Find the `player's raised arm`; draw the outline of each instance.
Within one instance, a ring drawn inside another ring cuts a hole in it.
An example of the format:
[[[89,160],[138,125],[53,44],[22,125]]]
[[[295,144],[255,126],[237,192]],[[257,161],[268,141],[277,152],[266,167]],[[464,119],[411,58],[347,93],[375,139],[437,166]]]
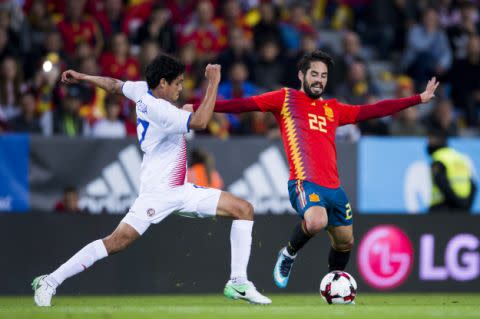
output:
[[[269,112],[273,112],[282,108],[285,91],[282,89],[280,90],[274,91],[251,97],[219,101],[216,101],[215,105],[214,112],[221,113],[240,113],[256,111]],[[192,105],[194,110],[198,109],[199,105],[198,103]]]
[[[350,105],[339,103],[337,104],[340,109],[340,125],[350,124],[370,119],[383,117],[394,114],[406,108],[422,103],[426,103],[435,97],[435,91],[439,84],[439,83],[434,76],[427,84],[425,91],[421,93],[407,98],[383,100],[373,104],[359,105]]]
[[[85,81],[101,88],[111,94],[122,94],[122,86],[124,82],[120,80],[108,77],[97,76],[89,75],[71,70],[67,70],[62,73],[61,79],[63,83],[69,84],[73,84],[78,83],[81,81]]]
[[[199,106],[197,110],[192,113],[191,118],[189,124],[189,128],[196,129],[205,129],[212,116],[217,94],[219,82],[221,77],[220,72],[221,68],[220,65],[214,65],[210,64],[206,66],[205,76],[208,80],[208,84],[206,92],[202,102]]]

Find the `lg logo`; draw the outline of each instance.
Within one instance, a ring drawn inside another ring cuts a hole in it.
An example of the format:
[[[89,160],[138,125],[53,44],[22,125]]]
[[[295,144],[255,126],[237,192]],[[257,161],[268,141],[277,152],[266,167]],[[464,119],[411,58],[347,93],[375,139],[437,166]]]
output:
[[[471,234],[459,234],[450,239],[446,246],[444,256],[444,266],[439,265],[435,266],[435,237],[431,234],[426,234],[421,236],[420,241],[420,260],[419,271],[420,279],[426,280],[439,281],[451,278],[458,281],[466,281],[476,279],[480,274],[480,253],[477,251],[480,246],[480,241],[478,237]]]
[[[399,227],[388,225],[381,225],[370,230],[364,237],[360,245],[358,253],[358,267],[362,276],[368,284],[375,288],[384,290],[395,288],[406,280],[411,272],[414,257],[413,247],[407,235]]]

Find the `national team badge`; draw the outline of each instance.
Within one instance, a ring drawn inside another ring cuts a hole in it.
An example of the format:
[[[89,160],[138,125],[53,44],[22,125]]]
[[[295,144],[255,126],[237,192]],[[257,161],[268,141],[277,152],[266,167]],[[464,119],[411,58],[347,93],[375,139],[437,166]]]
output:
[[[315,194],[317,193],[313,193],[309,195],[309,201],[312,202],[319,202],[320,200],[319,195]]]
[[[332,108],[329,107],[328,104],[324,104],[324,109],[325,115],[329,121],[333,122],[334,120],[334,114]]]
[[[151,217],[155,214],[155,210],[153,208],[149,208],[147,211],[147,215],[150,217]]]

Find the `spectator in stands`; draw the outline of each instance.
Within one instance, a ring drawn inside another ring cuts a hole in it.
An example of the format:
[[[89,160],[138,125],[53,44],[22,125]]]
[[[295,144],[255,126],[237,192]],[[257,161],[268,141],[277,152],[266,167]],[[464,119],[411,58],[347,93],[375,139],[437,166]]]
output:
[[[253,36],[251,28],[246,22],[243,14],[242,9],[238,0],[227,0],[222,3],[222,16],[214,20],[214,23],[219,33],[219,45],[221,50],[225,49],[228,44],[228,37],[232,29],[239,28],[243,31],[244,40],[250,44]]]
[[[427,152],[432,158],[431,170],[432,182],[432,191],[430,207],[430,212],[451,212],[460,211],[467,212],[471,209],[477,190],[477,186],[473,179],[473,174],[471,166],[465,155],[448,146],[447,137],[440,132],[434,131],[429,133]]]
[[[275,40],[282,50],[285,47],[283,41],[281,30],[278,20],[278,11],[274,3],[267,1],[262,1],[259,6],[260,20],[253,28],[254,46],[257,51],[260,49],[261,44],[268,40]]]
[[[332,84],[337,86],[347,80],[348,74],[350,67],[354,62],[358,61],[362,61],[366,63],[367,59],[366,55],[362,50],[362,46],[361,41],[359,35],[352,31],[348,31],[343,34],[342,43],[342,51],[340,56],[335,59],[335,67],[332,69],[333,77],[329,82],[329,86]]]
[[[33,0],[27,17],[30,41],[32,48],[37,48],[43,46],[47,33],[54,29],[55,25],[46,5],[44,0]]]
[[[215,168],[215,161],[213,156],[205,150],[201,149],[193,149],[191,154],[190,165],[187,172],[187,178],[188,182],[192,183],[199,186],[212,188],[223,189],[224,184],[221,176]]]
[[[350,104],[364,104],[367,98],[371,96],[375,96],[378,94],[378,90],[372,82],[370,81],[365,63],[361,60],[356,60],[350,64],[348,71],[348,75],[346,83],[341,84],[337,91],[337,95],[342,98]]]
[[[139,28],[137,32],[137,37],[136,44],[143,44],[145,40],[155,41],[163,52],[166,52],[172,54],[177,52],[177,39],[174,28],[171,22],[171,15],[170,11],[167,7],[160,5],[154,7],[148,21]]]
[[[218,91],[219,96],[224,99],[244,98],[255,95],[259,93],[259,88],[252,83],[248,81],[248,70],[246,66],[243,62],[237,61],[232,66],[227,80],[220,84]],[[249,133],[245,130],[246,126],[242,124],[243,120],[249,121],[251,115],[247,113],[243,114],[227,114],[228,117],[230,132],[244,134]]]
[[[64,189],[63,197],[60,201],[56,203],[55,208],[55,212],[60,213],[64,213],[73,214],[82,213],[82,212],[79,206],[79,195],[77,189],[74,187],[69,186]]]
[[[98,121],[93,125],[92,132],[92,136],[96,137],[115,138],[122,138],[126,136],[126,129],[125,124],[120,118],[120,105],[119,100],[116,96],[108,95],[105,99],[106,117]]]
[[[0,29],[6,31],[7,33],[9,48],[12,52],[10,53],[18,57],[22,56],[30,47],[30,39],[29,34],[25,32],[27,28],[26,27],[25,23],[23,23],[23,14],[20,7],[18,3],[12,1],[12,2],[4,4],[0,6]]]
[[[139,59],[140,71],[141,74],[145,74],[146,66],[151,63],[150,62],[154,60],[154,59],[160,52],[160,48],[156,41],[152,40],[146,40],[142,42],[142,43],[139,55]]]
[[[453,55],[455,59],[464,59],[467,55],[467,51],[468,41],[471,36],[480,34],[480,25],[478,19],[478,9],[476,4],[471,1],[467,1],[463,0],[460,4],[460,20],[454,25],[447,29],[447,32],[451,47],[452,47]]]
[[[31,93],[24,93],[20,98],[20,105],[21,113],[12,119],[8,122],[8,126],[9,130],[16,132],[20,132],[38,134],[42,132],[39,119],[36,115],[35,110],[36,108],[34,95]]]
[[[429,8],[424,12],[423,19],[423,24],[414,26],[410,30],[407,39],[407,48],[402,58],[401,65],[402,70],[414,78],[416,85],[424,84],[432,75],[440,76],[445,74],[448,70],[452,62],[452,56],[450,47],[446,33],[439,27],[438,15],[435,9]]]
[[[268,91],[272,91],[281,88],[281,82],[284,76],[283,74],[284,70],[284,62],[280,54],[280,49],[275,41],[271,40],[268,40],[261,46],[258,60],[253,69],[255,82],[258,86],[263,88]]]
[[[281,24],[281,31],[282,37],[288,51],[296,51],[300,49],[300,45],[301,35],[304,33],[316,34],[316,30],[313,27],[309,18],[303,5],[298,3],[294,3],[289,10],[289,19],[285,22]]]
[[[390,125],[390,134],[394,136],[423,136],[426,134],[426,130],[422,123],[420,122],[419,117],[419,113],[417,107],[410,107],[398,113],[392,117],[392,121]],[[397,80],[397,85],[395,94],[395,98],[402,98],[411,96],[415,94],[413,81],[411,78],[404,76],[400,76]]]
[[[218,93],[222,98],[227,99],[242,98],[251,96],[255,95],[259,93],[259,89],[252,83],[247,80],[249,75],[248,70],[245,64],[241,61],[237,61],[232,65],[231,70],[229,74],[229,78],[220,85],[219,88]]]
[[[437,102],[431,114],[427,120],[427,126],[429,131],[437,132],[442,135],[449,137],[453,136],[457,136],[459,131],[457,122],[456,122],[453,110],[453,106],[450,100],[444,99]]]
[[[137,59],[131,56],[129,52],[129,45],[127,36],[122,33],[118,33],[112,36],[109,51],[103,54],[100,60],[100,64],[102,67],[102,75],[123,80],[140,80],[140,68]]]
[[[81,89],[78,85],[72,85],[63,88],[66,90],[65,95],[61,103],[61,107],[55,110],[54,116],[53,127],[54,134],[59,134],[73,137],[85,135],[88,129],[84,119],[79,114],[79,110],[82,102]]]
[[[214,9],[211,2],[208,0],[200,0],[197,5],[195,17],[193,19],[189,24],[185,26],[182,32],[180,43],[182,46],[190,42],[194,43],[198,59],[202,62],[212,61],[220,49],[219,36],[219,31],[213,23],[214,13]]]
[[[13,56],[15,53],[15,46],[13,45],[13,41],[10,41],[8,33],[6,29],[2,28],[0,28],[0,60],[2,60],[6,57],[9,56]]]
[[[471,127],[477,127],[479,123],[480,101],[480,83],[479,79],[480,71],[480,35],[473,35],[468,39],[467,50],[467,58],[456,60],[453,65],[449,75],[449,81],[451,84],[451,96],[456,107],[462,112],[466,124]]]
[[[123,31],[124,13],[124,6],[122,0],[104,0],[104,10],[99,12],[95,12],[95,16],[102,30],[103,36],[105,39],[115,34]]]
[[[64,18],[56,25],[62,36],[65,51],[69,54],[74,54],[77,47],[80,43],[86,43],[93,48],[96,56],[99,56],[103,48],[103,37],[96,21],[92,17],[85,15],[85,0],[68,0],[66,3],[66,10]]]
[[[253,78],[253,73],[254,69],[255,57],[251,52],[251,43],[245,38],[243,28],[235,27],[230,29],[228,40],[228,44],[227,48],[222,51],[219,55],[216,62],[222,66],[222,78],[226,78],[230,71],[232,64],[238,61],[242,62],[246,65],[250,75],[250,80],[254,79]]]
[[[18,106],[22,88],[22,76],[17,62],[14,57],[9,56],[3,59],[0,63],[0,119],[7,121],[11,119],[20,113],[20,109]]]

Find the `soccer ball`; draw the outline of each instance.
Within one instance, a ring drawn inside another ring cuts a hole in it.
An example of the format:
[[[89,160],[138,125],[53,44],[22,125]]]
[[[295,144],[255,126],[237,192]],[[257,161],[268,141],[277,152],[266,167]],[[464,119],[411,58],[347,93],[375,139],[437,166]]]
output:
[[[357,284],[355,280],[351,275],[346,272],[342,271],[333,271],[325,275],[320,284],[320,292],[323,299],[329,304],[349,304],[353,302],[356,296],[357,292]]]

